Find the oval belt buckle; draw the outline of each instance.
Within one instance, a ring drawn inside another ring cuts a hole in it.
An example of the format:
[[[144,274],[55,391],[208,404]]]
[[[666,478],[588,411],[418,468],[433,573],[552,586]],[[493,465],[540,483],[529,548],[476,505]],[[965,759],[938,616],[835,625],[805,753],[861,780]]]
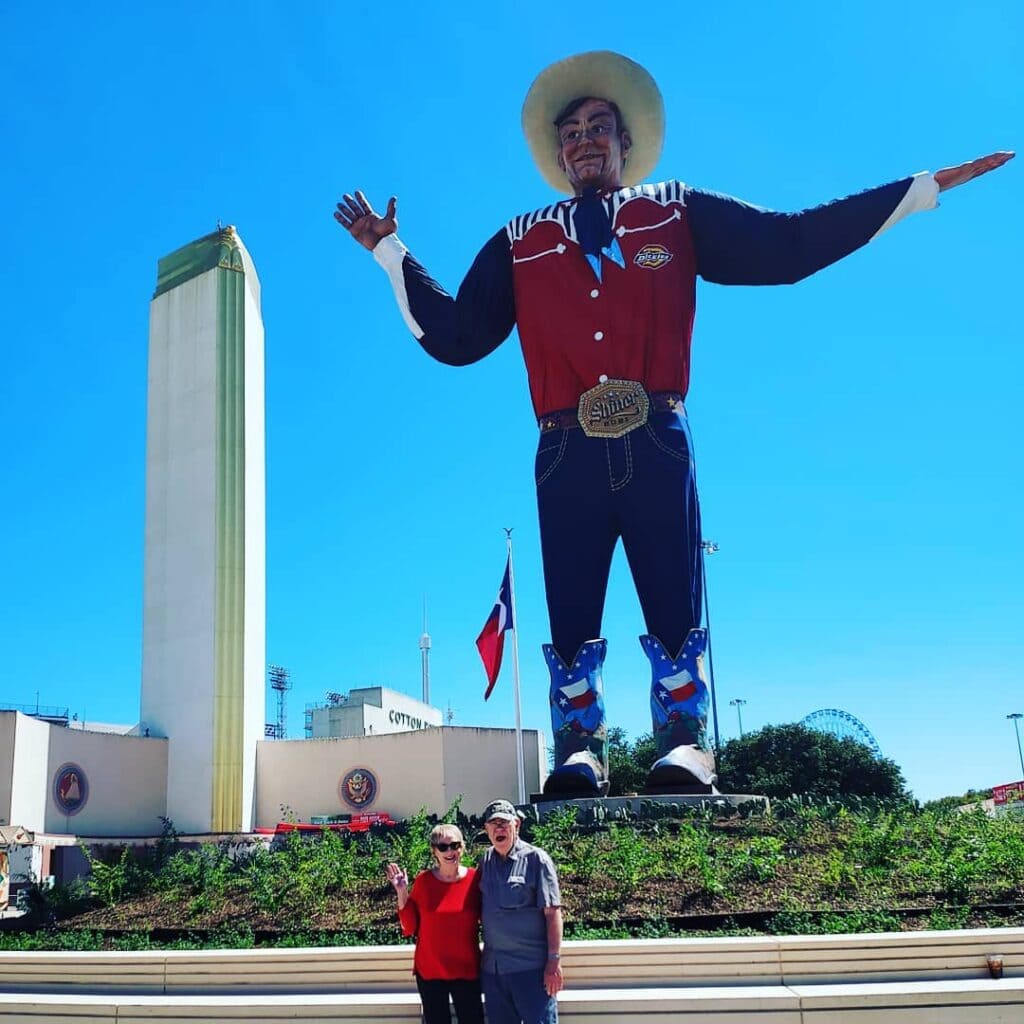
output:
[[[648,395],[640,382],[620,379],[609,379],[583,393],[579,401],[577,417],[581,427],[587,437],[619,438],[647,422],[650,404]]]

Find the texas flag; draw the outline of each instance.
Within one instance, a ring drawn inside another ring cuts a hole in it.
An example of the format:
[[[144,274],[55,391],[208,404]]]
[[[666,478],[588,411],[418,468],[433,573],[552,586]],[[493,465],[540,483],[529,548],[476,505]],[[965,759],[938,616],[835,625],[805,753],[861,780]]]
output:
[[[666,677],[660,680],[660,684],[669,694],[673,702],[681,703],[692,697],[697,691],[697,686],[689,672],[685,669],[674,675]]]
[[[476,641],[476,645],[482,659],[488,679],[488,685],[484,696],[485,700],[489,698],[496,682],[501,667],[505,632],[514,628],[512,609],[509,560],[506,567],[496,603]]]
[[[579,681],[560,687],[559,691],[560,695],[559,700],[560,706],[570,705],[576,709],[582,709],[595,702],[596,697],[594,692],[591,688],[588,679],[585,677]]]

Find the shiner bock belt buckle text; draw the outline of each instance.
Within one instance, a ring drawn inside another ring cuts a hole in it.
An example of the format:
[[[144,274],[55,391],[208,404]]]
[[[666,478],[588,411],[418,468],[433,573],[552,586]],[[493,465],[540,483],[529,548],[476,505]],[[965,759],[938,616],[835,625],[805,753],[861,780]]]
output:
[[[590,389],[580,397],[577,416],[584,433],[589,437],[619,438],[647,422],[650,405],[648,396],[640,382],[620,379],[609,379]]]

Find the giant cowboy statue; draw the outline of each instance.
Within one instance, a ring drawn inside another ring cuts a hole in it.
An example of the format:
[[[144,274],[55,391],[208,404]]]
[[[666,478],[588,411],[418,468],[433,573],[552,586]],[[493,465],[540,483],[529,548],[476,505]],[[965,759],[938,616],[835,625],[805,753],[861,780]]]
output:
[[[650,662],[652,719],[658,754],[646,782],[649,791],[707,792],[717,779],[707,731],[708,691],[703,675],[701,533],[690,437],[683,403],[688,389],[696,278],[721,284],[767,285],[796,282],[850,254],[911,213],[935,207],[937,194],[997,168],[1014,155],[1006,152],[899,180],[798,214],[778,213],[671,180],[645,184],[661,153],[664,129],[663,99],[652,77],[640,65],[611,51],[581,53],[548,67],[534,80],[523,105],[522,124],[531,152],[546,182],[569,198],[512,219],[484,244],[454,298],[441,287],[398,238],[395,197],[379,215],[359,190],[338,204],[335,217],[388,273],[404,320],[427,354],[449,365],[466,365],[489,355],[517,325],[540,433],[536,461],[536,483],[551,644],[544,647],[551,678],[550,698],[555,764],[544,791],[552,795],[596,795],[607,790],[607,745],[601,674],[606,644],[599,634],[613,548],[622,539],[649,633],[639,639]],[[579,496],[586,493],[588,515],[578,516]]]

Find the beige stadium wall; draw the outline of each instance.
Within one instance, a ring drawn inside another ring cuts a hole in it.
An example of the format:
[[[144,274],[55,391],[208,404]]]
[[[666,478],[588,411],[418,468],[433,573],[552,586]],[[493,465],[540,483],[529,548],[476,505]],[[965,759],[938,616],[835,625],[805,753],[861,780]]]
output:
[[[296,821],[307,822],[314,816],[353,813],[360,811],[387,812],[396,819],[408,817],[424,808],[428,813],[443,814],[458,796],[466,813],[478,813],[489,800],[497,796],[516,797],[516,766],[513,730],[442,727],[400,733],[349,738],[259,742],[257,749],[257,772],[256,825],[271,828],[289,811]],[[360,806],[344,802],[339,789],[347,774],[359,769],[369,772],[377,782],[375,796]],[[524,732],[527,796],[536,790],[545,758],[543,742],[538,732]]]
[[[257,749],[256,825],[271,828],[289,813],[298,821],[308,822],[312,816],[356,813],[360,811],[386,812],[397,818],[415,813],[422,807],[433,808],[442,802],[441,757],[441,730],[422,730],[415,732],[358,737],[259,742]],[[340,787],[345,776],[358,769],[368,770],[377,783],[375,795],[361,806],[346,803],[340,796]]]
[[[511,729],[462,728],[445,728],[444,759],[444,806],[449,806],[458,798],[463,812],[472,815],[479,814],[491,799],[504,798],[518,804],[515,731]],[[525,795],[526,800],[539,791],[546,754],[541,732],[523,731]]]
[[[15,733],[17,711],[0,712],[0,825],[11,825],[11,807],[13,786]]]
[[[50,733],[55,727],[19,712],[1,712],[0,717],[0,817],[5,823],[26,828],[38,832],[44,830],[46,809],[47,757]]]
[[[127,736],[51,727],[44,793],[46,803],[45,832],[70,833],[93,837],[158,835],[162,829],[160,817],[166,813],[167,767],[168,742],[164,738]],[[88,785],[87,799],[77,814],[67,816],[56,803],[53,791],[56,776],[61,767],[69,763],[77,765],[85,775]]]

